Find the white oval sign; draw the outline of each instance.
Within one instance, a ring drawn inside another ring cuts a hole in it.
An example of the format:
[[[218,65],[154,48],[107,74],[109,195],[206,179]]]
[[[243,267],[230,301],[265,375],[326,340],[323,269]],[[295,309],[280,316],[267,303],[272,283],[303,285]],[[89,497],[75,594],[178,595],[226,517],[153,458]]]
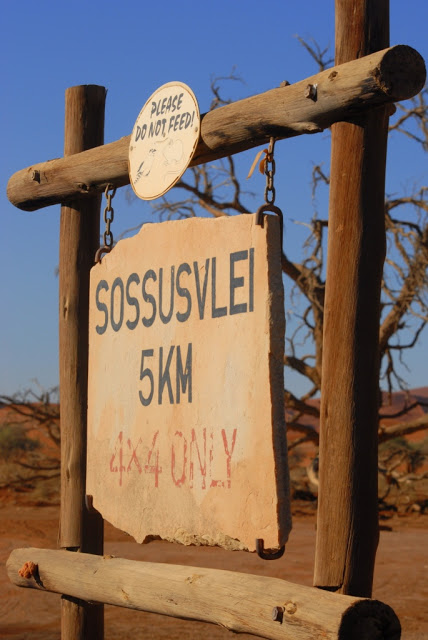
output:
[[[136,195],[142,199],[149,200],[162,196],[179,180],[188,166],[196,149],[200,132],[200,115],[196,97],[188,86],[179,82],[172,82],[164,85],[155,91],[147,101],[139,115],[133,129],[129,150],[129,170],[130,182]]]

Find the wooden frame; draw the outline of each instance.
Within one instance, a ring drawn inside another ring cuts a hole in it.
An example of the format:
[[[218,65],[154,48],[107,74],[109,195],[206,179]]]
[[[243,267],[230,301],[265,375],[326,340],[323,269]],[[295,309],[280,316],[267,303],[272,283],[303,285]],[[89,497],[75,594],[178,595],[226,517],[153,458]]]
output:
[[[262,144],[272,136],[280,139],[333,127],[333,157],[330,217],[337,231],[346,222],[346,243],[353,257],[341,271],[342,278],[335,278],[343,249],[343,234],[331,233],[326,301],[321,438],[321,476],[315,583],[328,591],[322,592],[275,580],[197,569],[204,579],[199,587],[188,586],[191,568],[169,567],[167,580],[159,567],[122,560],[110,562],[90,554],[102,554],[102,522],[98,514],[89,515],[84,503],[87,349],[87,328],[89,272],[99,233],[99,194],[110,183],[117,187],[129,183],[127,163],[128,136],[108,145],[102,146],[105,89],[101,87],[75,87],[67,91],[65,158],[38,164],[16,173],[8,183],[9,201],[27,211],[58,203],[62,203],[60,251],[60,329],[62,468],[61,545],[64,551],[27,549],[13,551],[8,563],[11,580],[17,584],[68,594],[63,607],[62,638],[103,638],[102,606],[86,604],[82,599],[132,606],[113,593],[108,596],[95,579],[86,591],[72,583],[70,568],[80,565],[86,573],[102,567],[122,580],[123,562],[138,577],[139,585],[159,588],[159,594],[175,576],[174,588],[183,601],[196,590],[200,599],[193,608],[167,609],[164,599],[156,609],[149,603],[150,593],[132,604],[137,608],[222,623],[234,631],[245,631],[271,638],[313,638],[315,631],[327,638],[352,638],[359,611],[362,619],[387,620],[383,638],[399,638],[396,616],[383,604],[327,593],[336,590],[355,596],[370,596],[377,539],[377,493],[373,474],[376,461],[377,424],[374,409],[377,398],[377,337],[383,241],[383,197],[388,104],[417,95],[425,81],[425,65],[419,53],[403,45],[388,49],[388,0],[336,0],[336,66],[301,82],[223,107],[203,116],[201,136],[193,164],[205,162]],[[250,617],[253,622],[244,625],[241,612],[231,607],[227,615],[213,608],[218,590],[233,588],[248,597],[249,607],[259,611],[251,597],[264,602],[263,612]],[[339,484],[347,487],[344,498],[329,472],[333,446],[340,449]],[[29,579],[17,577],[17,566],[24,562],[33,561]],[[295,614],[301,604],[303,615],[297,626],[277,625]],[[378,636],[368,622],[363,633],[359,627],[358,637],[367,640]],[[344,318],[335,311],[338,299],[342,310],[347,309]],[[92,114],[85,125],[79,124],[82,114]],[[343,218],[350,202],[351,223]],[[266,626],[266,610],[271,610],[271,626]],[[349,176],[345,185],[336,167]],[[340,550],[333,562],[332,546]],[[124,584],[130,591],[138,583]],[[368,276],[373,266],[377,277]],[[353,61],[362,52],[367,56]]]
[[[249,633],[274,640],[306,640],[320,638],[327,640],[374,640],[381,637],[387,640],[396,640],[400,633],[400,622],[390,607],[378,601],[336,594],[288,582],[281,579],[222,570],[137,561],[72,552],[29,548],[13,550],[6,567],[11,581],[19,586],[60,593],[66,592],[74,599],[98,602],[175,617],[219,624],[234,632]],[[30,577],[19,576],[19,570],[30,558],[39,568]],[[88,634],[88,640],[92,640],[92,635]]]
[[[421,90],[425,81],[425,66],[422,57],[411,47],[400,45],[334,67],[292,85],[271,90],[265,93],[233,103],[202,115],[201,120],[201,137],[191,164],[198,165],[266,143],[271,136],[283,139],[307,133],[317,133],[339,121],[350,120],[374,108],[412,97]],[[129,184],[128,167],[128,151],[130,135],[119,140],[75,155],[33,165],[14,174],[9,181],[7,191],[9,200],[17,207],[30,211],[78,197],[83,199],[104,191],[108,183],[118,187]],[[316,96],[310,97],[309,86],[316,87]]]

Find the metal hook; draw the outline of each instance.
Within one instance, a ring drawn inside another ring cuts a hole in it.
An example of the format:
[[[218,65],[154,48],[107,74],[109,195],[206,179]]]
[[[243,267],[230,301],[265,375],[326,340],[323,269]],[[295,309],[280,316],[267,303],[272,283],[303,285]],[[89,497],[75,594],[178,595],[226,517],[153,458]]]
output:
[[[95,255],[95,263],[97,263],[101,262],[101,258],[103,254],[105,254],[109,253],[112,249],[112,247],[107,245],[105,245],[100,247],[99,247]]]
[[[276,206],[272,204],[264,204],[259,207],[256,214],[256,224],[263,226],[263,214],[268,211],[274,213],[279,216],[280,228],[280,235],[281,253],[283,253],[282,249],[283,243],[283,214],[281,210]]]
[[[273,560],[278,559],[282,557],[285,551],[285,544],[280,549],[276,551],[266,550],[264,548],[264,539],[256,539],[256,551],[258,555],[261,559],[268,560]]]

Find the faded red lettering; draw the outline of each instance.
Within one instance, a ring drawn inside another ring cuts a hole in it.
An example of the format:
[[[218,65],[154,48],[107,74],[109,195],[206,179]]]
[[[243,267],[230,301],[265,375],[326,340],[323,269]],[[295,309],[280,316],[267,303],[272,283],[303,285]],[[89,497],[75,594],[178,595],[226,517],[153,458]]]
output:
[[[123,437],[123,433],[122,430],[119,434],[115,444],[115,449],[110,461],[110,471],[114,473],[119,472],[119,485],[122,486],[122,479],[123,471],[125,471],[125,467],[123,464],[123,449],[122,445]],[[117,453],[118,441],[119,443],[119,466],[113,466]]]
[[[210,438],[211,440],[209,452],[209,458],[210,478],[212,475],[213,452],[214,446],[214,436],[212,432],[211,431]],[[224,487],[224,482],[220,480],[218,480],[212,479],[210,483],[210,487]]]
[[[214,488],[231,488],[231,461],[235,450],[237,435],[237,429],[220,429],[214,432],[204,427],[199,430],[192,428],[188,434],[189,441],[181,430],[175,431],[171,445],[171,477],[175,486],[180,488],[187,483],[190,489],[198,487],[205,491],[207,487]],[[154,487],[159,488],[159,477],[162,472],[161,459],[161,451],[159,450],[160,430],[156,430],[153,434],[150,447],[145,445],[145,438],[140,437],[136,443],[129,438],[125,440],[123,431],[120,431],[116,439],[114,449],[109,461],[109,469],[111,473],[117,473],[120,487],[123,483],[124,472],[128,473],[134,471],[141,475],[143,471],[154,475]],[[147,446],[148,452],[145,465],[142,458]],[[221,434],[222,445],[218,442]],[[221,452],[222,446],[226,460]]]
[[[202,463],[201,455],[198,443],[196,439],[196,434],[195,429],[192,429],[192,435],[190,447],[190,454],[189,477],[189,484],[190,488],[193,488],[194,472],[194,451],[196,450],[197,455],[199,463],[199,466],[202,477],[202,489],[206,489],[206,428],[204,428],[202,432],[203,436],[203,461]]]
[[[148,463],[145,467],[145,473],[154,473],[155,477],[155,487],[157,488],[159,485],[159,474],[162,473],[162,467],[159,466],[159,450],[157,447],[155,453],[155,447],[157,439],[159,432],[159,430],[155,432],[152,442],[152,445],[148,455]],[[152,456],[155,460],[155,462],[151,464],[152,460]]]
[[[235,447],[237,430],[236,427],[233,431],[231,449],[229,453],[229,447],[226,434],[225,429],[222,429],[221,432],[225,451],[227,459],[226,461],[227,475],[227,485],[229,489],[231,486],[231,458]]]
[[[127,467],[127,472],[131,471],[131,466],[133,462],[137,468],[139,473],[141,474],[142,472],[142,468],[139,462],[137,455],[137,451],[138,447],[142,442],[141,438],[140,438],[137,443],[137,444],[134,448],[130,439],[128,439],[127,443],[129,448],[132,452],[132,454]]]
[[[186,457],[187,449],[187,440],[180,431],[176,431],[174,436],[179,436],[183,442],[183,453],[182,472],[181,476],[177,478],[175,470],[176,464],[176,458],[175,447],[172,443],[171,452],[171,474],[174,482],[176,486],[180,487],[184,484],[186,477],[186,473],[187,455]]]

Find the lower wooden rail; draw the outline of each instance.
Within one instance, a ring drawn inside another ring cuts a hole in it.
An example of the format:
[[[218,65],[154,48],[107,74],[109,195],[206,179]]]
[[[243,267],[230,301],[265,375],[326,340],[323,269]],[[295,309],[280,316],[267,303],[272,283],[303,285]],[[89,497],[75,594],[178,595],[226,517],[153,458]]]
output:
[[[13,550],[7,562],[7,570],[10,579],[15,585],[64,594],[84,600],[114,605],[176,617],[215,623],[235,632],[249,633],[274,640],[336,640],[398,640],[401,635],[400,623],[393,610],[387,605],[378,601],[336,594],[326,591],[287,582],[280,579],[220,570],[127,560],[108,556],[101,556],[58,550],[25,548]]]

